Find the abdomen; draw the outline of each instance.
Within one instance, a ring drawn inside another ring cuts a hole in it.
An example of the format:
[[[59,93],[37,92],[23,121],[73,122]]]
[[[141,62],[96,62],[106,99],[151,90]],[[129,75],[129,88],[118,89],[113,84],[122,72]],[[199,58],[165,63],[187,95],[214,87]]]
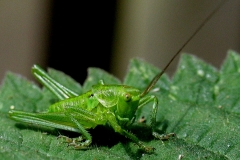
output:
[[[60,101],[55,103],[50,106],[48,112],[64,112],[65,108],[69,107],[73,107],[80,108],[84,109],[88,111],[92,111],[95,107],[96,108],[99,103],[95,97],[93,95],[91,91],[90,91],[76,97],[70,98],[63,100]]]

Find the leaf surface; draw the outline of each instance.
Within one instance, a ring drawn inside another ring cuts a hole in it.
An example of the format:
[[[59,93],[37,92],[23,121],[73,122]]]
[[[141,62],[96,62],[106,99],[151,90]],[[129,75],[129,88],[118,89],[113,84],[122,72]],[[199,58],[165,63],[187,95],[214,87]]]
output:
[[[4,159],[115,159],[176,159],[181,156],[185,159],[240,159],[240,84],[240,58],[239,54],[233,51],[229,51],[226,58],[220,70],[217,69],[194,56],[187,54],[182,55],[178,68],[174,76],[170,79],[167,75],[163,75],[157,84],[149,94],[153,94],[158,97],[159,105],[157,117],[157,128],[160,133],[169,133],[174,132],[176,137],[163,142],[152,137],[149,129],[144,123],[137,123],[142,116],[146,118],[148,126],[152,107],[150,103],[137,112],[136,123],[132,128],[132,132],[147,145],[153,146],[156,150],[154,154],[146,154],[139,150],[137,146],[128,139],[116,133],[110,129],[98,130],[89,130],[93,137],[93,142],[92,149],[86,150],[75,150],[62,141],[56,138],[60,134],[75,135],[75,133],[63,132],[50,128],[22,124],[9,119],[8,112],[11,108],[28,112],[41,112],[46,111],[49,105],[57,101],[56,97],[45,88],[42,88],[37,85],[14,73],[7,73],[0,89],[0,156]],[[63,73],[52,69],[49,70],[49,74],[60,83],[72,89],[80,94],[92,88],[90,87],[103,79],[105,84],[120,84],[121,82],[115,77],[100,69],[94,68],[90,68],[88,77],[82,86],[72,79]],[[132,59],[129,65],[129,70],[122,84],[133,86],[143,91],[152,79],[160,70],[144,61],[139,59]]]

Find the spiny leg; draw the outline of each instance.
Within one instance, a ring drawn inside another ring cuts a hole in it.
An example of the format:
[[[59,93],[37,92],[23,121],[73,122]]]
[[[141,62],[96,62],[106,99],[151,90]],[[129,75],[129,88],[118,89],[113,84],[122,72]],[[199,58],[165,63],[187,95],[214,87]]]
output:
[[[73,142],[68,144],[71,146],[74,146],[75,149],[84,149],[88,147],[92,142],[92,138],[91,136],[86,130],[71,114],[67,113],[66,112],[66,116],[70,117],[71,121],[78,127],[79,131],[83,136],[86,140],[84,142],[78,143],[79,141],[75,140],[71,141]],[[81,140],[81,137],[80,138]]]
[[[111,126],[113,127],[114,131],[119,133],[130,139],[135,143],[142,149],[146,152],[150,153],[154,152],[155,148],[149,146],[145,146],[136,136],[122,128],[117,122],[116,117],[111,114],[106,115],[108,116],[108,120]]]
[[[32,68],[32,72],[35,77],[37,78],[40,83],[46,87],[61,100],[72,97],[78,96],[78,94],[69,89],[62,85],[52,78],[39,66],[38,65],[34,65]]]
[[[83,149],[88,147],[91,143],[91,137],[90,135],[78,121],[77,118],[82,120],[80,121],[92,124],[89,125],[95,125],[95,121],[93,120],[94,116],[96,116],[91,113],[87,113],[87,111],[83,109],[74,108],[68,107],[64,113],[31,113],[19,111],[12,110],[9,112],[9,116],[13,119],[17,121],[34,124],[39,125],[56,128],[71,131],[78,132],[82,133],[82,137],[76,138],[74,139],[68,138],[65,136],[60,136],[57,138],[66,138],[66,142],[70,144],[68,145],[72,145],[77,149]],[[85,142],[81,142],[83,138],[87,140]]]
[[[88,111],[81,108],[69,107],[65,107],[65,115],[70,118],[70,119],[76,126],[79,130],[79,132],[83,135],[77,138],[72,139],[65,136],[59,136],[59,138],[66,138],[67,143],[68,141],[69,146],[74,146],[75,149],[85,149],[89,147],[89,146],[92,142],[92,138],[91,136],[83,126],[79,123],[78,119],[80,119],[82,122],[87,121],[85,122],[96,124],[96,115]],[[86,141],[83,141],[84,140]]]
[[[70,138],[66,136],[62,135],[60,135],[56,138],[58,139],[61,138],[65,139],[65,142],[68,143],[68,146],[73,145],[75,146],[76,145],[84,140],[85,139],[81,136],[80,136],[76,138]]]
[[[156,96],[152,95],[150,96],[143,97],[140,101],[140,104],[138,108],[140,108],[147,104],[148,103],[153,101],[153,104],[151,116],[151,121],[152,135],[156,138],[160,139],[161,140],[166,140],[170,138],[175,136],[175,133],[163,134],[161,135],[155,131],[156,122],[156,118],[158,107],[158,98],[157,100]]]

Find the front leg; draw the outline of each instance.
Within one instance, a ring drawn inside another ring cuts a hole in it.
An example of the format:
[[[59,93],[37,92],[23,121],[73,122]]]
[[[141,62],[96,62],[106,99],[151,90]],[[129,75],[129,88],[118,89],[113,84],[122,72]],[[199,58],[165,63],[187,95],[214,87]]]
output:
[[[175,136],[175,134],[174,133],[170,133],[165,135],[166,134],[161,135],[157,133],[155,129],[156,123],[156,118],[158,107],[158,98],[157,100],[156,96],[152,95],[150,96],[143,97],[140,101],[140,104],[138,108],[140,108],[147,104],[147,103],[152,102],[153,102],[153,104],[151,116],[151,121],[152,135],[156,138],[160,139],[161,140],[166,140],[170,138],[171,137]]]

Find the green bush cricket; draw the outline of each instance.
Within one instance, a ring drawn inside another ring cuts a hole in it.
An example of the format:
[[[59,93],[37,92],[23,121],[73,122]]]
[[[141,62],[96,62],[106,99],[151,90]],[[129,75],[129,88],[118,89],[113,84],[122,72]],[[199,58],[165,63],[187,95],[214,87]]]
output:
[[[153,102],[151,123],[152,129],[152,134],[157,138],[164,139],[167,137],[158,134],[154,129],[154,126],[156,122],[156,115],[158,107],[158,101],[156,97],[151,95],[146,97],[146,95],[157,81],[158,78],[163,72],[154,78],[153,80],[144,92],[132,87],[123,85],[105,85],[102,81],[98,84],[92,86],[92,90],[80,95],[77,94],[60,84],[53,79],[41,68],[37,65],[33,65],[32,70],[33,74],[40,82],[57,96],[60,101],[50,105],[47,113],[31,113],[13,110],[9,111],[9,114],[11,118],[17,121],[36,124],[80,133],[83,135],[72,142],[68,137],[69,145],[73,145],[77,149],[85,149],[92,143],[92,137],[87,131],[87,129],[94,128],[98,125],[105,125],[108,123],[112,126],[115,131],[129,138],[134,142],[142,149],[147,152],[153,152],[154,148],[145,146],[138,138],[126,130],[125,128],[133,123],[135,119],[135,113],[138,108],[142,107],[149,102]],[[86,139],[81,143],[80,139]],[[169,136],[174,134],[170,134]]]
[[[49,76],[42,68],[37,65],[32,66],[32,72],[36,79],[58,97],[59,101],[49,106],[48,112],[44,113],[31,113],[13,110],[9,110],[9,117],[17,121],[36,124],[70,131],[81,133],[80,137],[76,139],[71,139],[66,137],[68,143],[76,149],[86,149],[92,144],[92,138],[87,130],[91,128],[95,128],[96,126],[110,124],[114,131],[130,139],[139,146],[139,148],[149,153],[154,152],[154,148],[150,146],[146,146],[134,135],[126,130],[135,120],[135,114],[138,109],[151,102],[152,103],[151,124],[152,134],[155,138],[162,139],[167,139],[170,137],[174,136],[174,133],[163,135],[158,134],[155,129],[157,111],[158,109],[158,99],[153,95],[148,95],[149,92],[154,86],[171,63],[187,44],[197,33],[209,19],[217,10],[219,7],[213,11],[179,50],[172,58],[161,72],[155,76],[145,90],[141,91],[133,87],[124,85],[107,85],[102,81],[93,86],[91,90],[83,94],[79,95],[59,83]]]

